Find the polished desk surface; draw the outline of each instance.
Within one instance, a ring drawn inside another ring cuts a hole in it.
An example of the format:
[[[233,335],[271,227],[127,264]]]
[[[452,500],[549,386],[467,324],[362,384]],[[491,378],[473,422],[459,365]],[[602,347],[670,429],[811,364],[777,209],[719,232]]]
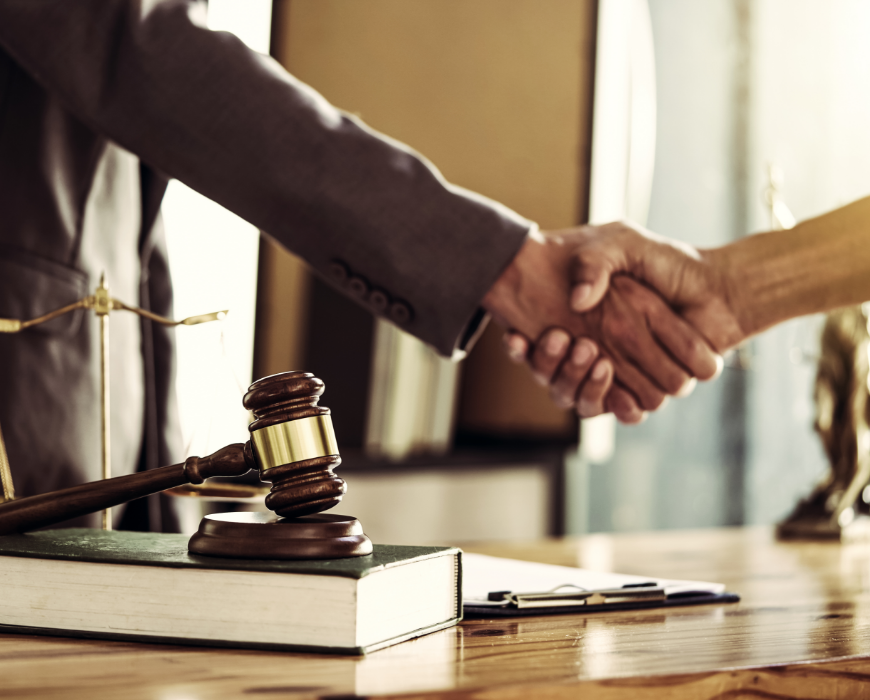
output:
[[[721,581],[743,597],[741,603],[640,611],[472,621],[362,657],[339,657],[0,635],[0,698],[153,698],[161,700],[192,700],[218,698],[348,698],[383,695],[427,698],[444,697],[483,700],[498,698],[745,698],[870,698],[870,545],[823,543],[777,543],[767,527],[607,535],[529,543],[465,546],[465,550],[536,561],[653,576]]]

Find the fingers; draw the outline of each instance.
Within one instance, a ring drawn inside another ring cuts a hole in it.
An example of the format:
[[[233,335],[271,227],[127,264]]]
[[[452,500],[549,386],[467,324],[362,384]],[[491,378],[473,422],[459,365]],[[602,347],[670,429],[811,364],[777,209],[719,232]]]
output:
[[[613,385],[614,371],[612,362],[606,357],[598,357],[598,347],[588,339],[579,339],[558,373],[551,390],[558,405],[567,408],[574,404],[574,397],[577,396],[576,409],[580,418],[588,418],[612,412],[619,421],[626,424],[636,424],[646,419],[647,413],[641,409],[633,395],[624,389]],[[668,398],[663,397],[661,406]]]
[[[635,424],[640,423],[646,420],[648,414],[639,408],[633,396],[625,390],[618,386],[614,386],[606,397],[604,405],[606,411],[613,412],[619,421],[626,424]]]
[[[613,363],[608,357],[601,357],[597,344],[587,338],[580,338],[573,342],[569,334],[562,329],[554,328],[544,333],[533,347],[526,337],[516,332],[507,332],[504,337],[505,349],[514,362],[528,362],[537,381],[543,385],[550,385],[551,399],[561,408],[576,407],[578,415],[583,418],[593,417],[611,411],[621,423],[634,424],[646,419],[646,410],[655,410],[663,406],[667,398],[663,392],[641,372],[629,363],[621,369],[620,378],[632,389],[613,385],[615,372]],[[684,385],[690,388],[694,383],[690,381]]]
[[[620,223],[615,223],[602,226],[583,226],[577,232],[580,237],[575,249],[570,272],[571,291],[570,304],[572,311],[580,313],[593,309],[606,295],[611,280],[611,276],[619,272],[632,272],[629,258],[633,248],[638,247],[629,245],[625,238],[626,234],[637,233]]]
[[[636,424],[644,421],[648,414],[639,407],[637,401],[633,395],[618,385],[613,385],[614,370],[612,362],[607,358],[600,358],[595,364],[586,381],[581,388],[577,404],[577,413],[582,418],[589,418],[612,412],[621,423],[628,424]]]
[[[604,406],[605,399],[612,386],[613,374],[613,364],[608,358],[601,358],[595,364],[587,380],[582,386],[577,402],[577,413],[582,418],[589,418],[607,412]]]
[[[543,386],[551,385],[551,397],[558,406],[565,408],[573,407],[578,387],[585,377],[598,354],[598,347],[591,341],[582,338],[572,345],[572,339],[568,333],[561,329],[556,328],[546,331],[538,340],[533,347],[526,337],[515,331],[508,331],[503,338],[505,349],[511,360],[517,363],[527,363],[536,381]]]
[[[571,277],[572,287],[570,297],[570,306],[573,311],[581,313],[595,307],[606,294],[610,284],[610,272],[609,265],[591,255],[577,255],[573,261]]]
[[[576,403],[579,388],[584,381],[588,384],[587,375],[591,379],[590,371],[599,353],[597,345],[589,339],[579,338],[574,343],[564,362],[556,373],[550,388],[550,394],[554,403],[561,408],[573,408]],[[609,379],[603,389],[604,394],[609,387]],[[599,380],[596,384],[602,384]]]
[[[651,307],[647,312],[651,330],[656,338],[682,366],[686,368],[689,374],[703,381],[711,380],[718,376],[722,369],[723,363],[721,356],[712,349],[700,333],[692,326],[675,313],[659,297],[652,297]]]
[[[638,423],[645,417],[645,410],[656,410],[666,401],[666,395],[636,368],[629,364],[621,369],[621,379],[632,389],[619,388],[611,403],[609,394],[618,389],[613,386],[614,364],[609,358],[601,357],[597,344],[587,338],[578,338],[573,344],[570,335],[562,329],[554,328],[544,333],[532,348],[527,338],[516,332],[507,332],[504,337],[506,351],[514,362],[527,362],[538,383],[550,386],[551,399],[561,408],[577,407],[578,415],[585,418],[613,411],[622,423]]]
[[[539,382],[551,384],[550,389],[551,398],[557,406],[568,409],[577,406],[578,399],[582,402],[583,410],[578,409],[578,414],[585,418],[605,413],[603,405],[604,399],[611,387],[613,376],[613,364],[606,358],[599,358],[599,348],[594,342],[586,338],[577,339],[570,345],[570,336],[562,329],[551,329],[543,334],[536,344],[534,350],[530,351],[531,344],[526,337],[515,331],[508,331],[503,338],[506,351],[513,361],[518,363],[527,362]],[[567,338],[570,348],[568,352],[560,352]]]
[[[618,384],[635,398],[638,406],[642,411],[656,411],[664,405],[667,393],[660,388],[656,382],[630,362],[623,362],[614,361],[615,367],[615,377]]]
[[[686,390],[691,378],[682,363],[676,360],[665,344],[659,342],[651,327],[653,318],[657,319],[655,325],[676,345],[682,343],[683,357],[703,357],[706,346],[700,336],[687,324],[677,317],[655,293],[627,276],[616,276],[611,281],[613,292],[608,301],[609,315],[605,316],[605,330],[613,346],[615,358],[624,358],[629,362],[616,362],[616,374],[623,386],[631,390],[639,401],[640,407],[645,410],[656,410],[665,394],[677,395]],[[710,351],[710,368],[715,370],[715,359]],[[697,354],[693,356],[685,350],[690,345]],[[704,361],[698,360],[693,364],[703,367]]]
[[[612,412],[619,421],[625,424],[636,424],[644,421],[648,414],[640,409],[635,398],[627,391],[621,387],[612,385],[613,375],[613,364],[606,358],[601,358],[595,365],[581,390],[577,405],[578,415],[582,418],[589,418],[605,413]]]
[[[562,351],[570,346],[570,336],[562,329],[551,329],[541,337],[532,352],[529,362],[538,381],[550,383],[550,395],[556,405],[566,409],[576,407],[580,417],[591,417],[610,411],[603,406],[613,383],[614,371],[612,362],[608,358],[600,357],[598,345],[587,338],[577,338],[568,352]],[[638,422],[642,413],[634,397],[623,391],[625,398],[615,404],[620,413],[617,418],[625,422]],[[659,405],[664,399],[664,395],[653,396],[655,389],[650,387],[646,400]]]
[[[530,362],[533,374],[537,382],[543,386],[550,385],[559,368],[565,361],[573,340],[565,330],[558,328],[547,330],[536,342],[530,357]]]
[[[507,331],[503,337],[504,348],[510,359],[517,364],[525,362],[528,358],[530,344],[527,338],[523,335],[515,331]]]
[[[697,379],[693,377],[684,386],[675,396],[682,398],[689,396],[694,390],[697,385]]]

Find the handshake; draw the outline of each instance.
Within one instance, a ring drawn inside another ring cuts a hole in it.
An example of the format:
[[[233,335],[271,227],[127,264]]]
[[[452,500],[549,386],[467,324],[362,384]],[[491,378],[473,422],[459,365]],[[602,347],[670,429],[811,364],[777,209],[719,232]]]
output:
[[[870,300],[870,197],[787,230],[757,234],[716,249],[702,250],[657,236],[625,222],[544,233],[533,233],[484,298],[483,305],[507,331],[506,349],[514,361],[527,362],[538,381],[549,386],[553,401],[563,408],[573,407],[582,418],[612,411],[621,422],[635,423],[664,404],[668,396],[688,395],[697,381],[715,378],[723,366],[721,355],[752,335],[789,318]]]
[[[624,222],[598,226],[586,226],[550,233],[533,233],[483,301],[497,322],[510,329],[505,337],[507,351],[515,361],[528,361],[537,380],[548,385],[554,402],[562,408],[574,407],[582,418],[612,411],[621,422],[636,423],[665,403],[667,396],[687,396],[697,379],[710,380],[723,368],[720,354],[746,337],[733,308],[727,282],[712,255],[657,238]]]

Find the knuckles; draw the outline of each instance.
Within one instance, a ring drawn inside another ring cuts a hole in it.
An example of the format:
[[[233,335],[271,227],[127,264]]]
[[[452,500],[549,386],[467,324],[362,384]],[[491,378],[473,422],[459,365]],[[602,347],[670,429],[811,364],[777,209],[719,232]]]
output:
[[[637,323],[623,317],[612,317],[605,320],[603,324],[603,335],[616,343],[624,352],[631,356],[637,356],[640,352],[641,345],[640,336],[640,329]],[[646,333],[646,328],[644,325],[641,329]]]

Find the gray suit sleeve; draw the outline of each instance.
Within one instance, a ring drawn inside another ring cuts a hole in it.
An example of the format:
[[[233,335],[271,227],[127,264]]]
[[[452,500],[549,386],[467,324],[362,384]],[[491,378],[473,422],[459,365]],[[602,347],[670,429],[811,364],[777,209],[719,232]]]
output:
[[[354,117],[335,109],[319,94],[290,75],[274,61],[249,50],[233,35],[205,29],[205,5],[184,0],[0,0],[0,43],[24,69],[60,99],[81,122],[139,156],[146,163],[183,182],[269,233],[326,277],[342,269],[353,277],[364,303],[383,308],[385,300],[411,311],[401,322],[404,328],[446,355],[459,356],[480,319],[479,302],[516,253],[533,224],[499,204],[446,182],[436,168],[413,150],[370,129]]]

